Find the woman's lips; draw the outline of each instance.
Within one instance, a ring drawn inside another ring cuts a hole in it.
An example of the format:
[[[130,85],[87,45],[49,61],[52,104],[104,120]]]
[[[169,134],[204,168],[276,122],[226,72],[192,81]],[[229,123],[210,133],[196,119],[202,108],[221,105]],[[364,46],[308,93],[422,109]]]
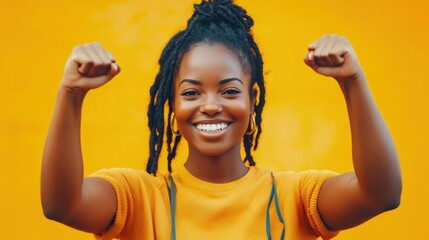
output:
[[[195,127],[199,133],[202,137],[208,140],[215,140],[221,137],[226,131],[226,130],[230,124],[226,122],[219,122],[217,123],[202,123],[194,124]]]

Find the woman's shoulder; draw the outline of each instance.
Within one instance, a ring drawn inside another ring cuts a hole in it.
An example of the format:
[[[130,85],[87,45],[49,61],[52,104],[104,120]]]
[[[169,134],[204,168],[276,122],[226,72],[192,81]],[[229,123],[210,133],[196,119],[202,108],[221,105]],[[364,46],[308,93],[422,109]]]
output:
[[[160,172],[156,174],[150,174],[143,170],[130,168],[110,168],[106,169],[101,169],[91,174],[89,177],[99,177],[104,179],[111,183],[116,182],[120,182],[127,185],[136,185],[145,184],[143,185],[153,184],[159,187],[165,184],[165,179],[168,178],[168,174]]]
[[[297,171],[290,170],[286,171],[272,171],[263,169],[255,168],[256,174],[262,176],[270,176],[272,175],[277,185],[290,184],[296,184],[300,185],[305,184],[311,184],[317,182],[323,181],[330,177],[337,175],[339,173],[329,170],[321,170],[313,169]]]

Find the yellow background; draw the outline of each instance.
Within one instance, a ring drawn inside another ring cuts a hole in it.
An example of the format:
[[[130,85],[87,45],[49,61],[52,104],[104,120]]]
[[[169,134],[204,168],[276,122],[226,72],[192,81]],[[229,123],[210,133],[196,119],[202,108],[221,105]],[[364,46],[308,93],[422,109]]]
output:
[[[317,75],[304,65],[302,60],[308,44],[326,33],[337,33],[347,36],[354,46],[365,70],[374,96],[394,137],[401,160],[404,187],[401,206],[397,210],[383,214],[359,227],[342,232],[337,239],[427,239],[429,232],[427,221],[429,199],[427,150],[428,146],[428,52],[429,37],[427,13],[429,9],[428,1],[371,0],[349,1],[332,0],[318,1],[243,1],[241,3],[256,20],[254,32],[264,55],[268,93],[263,125],[264,131],[261,144],[256,156],[258,167],[279,170],[330,169],[341,172],[352,171],[350,133],[343,98],[335,81]],[[157,61],[162,48],[171,35],[185,26],[186,19],[190,16],[194,0],[168,0],[44,1],[29,0],[25,1],[1,1],[0,7],[0,232],[3,239],[92,239],[90,234],[82,233],[43,218],[39,194],[41,155],[65,61],[74,45],[86,42],[99,41],[115,55],[123,70],[121,74],[109,84],[89,94],[84,107],[82,134],[86,174],[105,167],[123,167],[142,168],[146,162],[148,134],[146,115],[149,88],[157,71]],[[187,155],[183,143],[178,161]]]

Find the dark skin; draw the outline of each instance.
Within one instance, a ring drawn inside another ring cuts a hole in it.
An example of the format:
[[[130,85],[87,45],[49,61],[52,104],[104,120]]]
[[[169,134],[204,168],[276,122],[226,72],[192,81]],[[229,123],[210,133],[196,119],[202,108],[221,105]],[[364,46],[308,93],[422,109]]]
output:
[[[304,62],[317,73],[334,78],[338,83],[344,95],[349,114],[352,138],[354,172],[339,175],[328,179],[321,188],[318,201],[318,208],[325,223],[331,230],[341,230],[355,226],[383,212],[398,207],[402,186],[398,157],[392,138],[375,104],[368,87],[365,76],[351,45],[343,36],[327,35],[311,44]],[[174,110],[180,131],[188,142],[189,154],[185,166],[194,175],[203,180],[218,183],[233,181],[243,176],[247,171],[240,154],[240,143],[248,125],[254,99],[249,90],[250,77],[242,68],[238,56],[224,46],[199,44],[184,55],[175,84]],[[102,86],[120,72],[112,55],[98,44],[98,43],[76,46],[67,62],[58,95],[57,103],[45,147],[43,159],[41,192],[44,212],[47,217],[81,230],[96,233],[105,231],[111,224],[116,212],[116,197],[112,186],[102,179],[83,177],[83,163],[80,142],[80,129],[81,109],[85,95],[89,90]],[[215,123],[213,132],[204,132],[204,128]]]
[[[191,173],[202,180],[218,183],[230,182],[241,177],[247,172],[247,168],[244,164],[240,152],[240,145],[242,137],[245,133],[249,123],[250,114],[253,112],[254,96],[249,96],[250,82],[250,74],[242,71],[242,67],[237,55],[222,45],[211,45],[201,44],[194,47],[183,57],[175,83],[174,111],[180,132],[188,142],[189,154],[185,166]],[[204,131],[197,128],[198,124],[214,125],[223,123],[228,126],[220,131]]]

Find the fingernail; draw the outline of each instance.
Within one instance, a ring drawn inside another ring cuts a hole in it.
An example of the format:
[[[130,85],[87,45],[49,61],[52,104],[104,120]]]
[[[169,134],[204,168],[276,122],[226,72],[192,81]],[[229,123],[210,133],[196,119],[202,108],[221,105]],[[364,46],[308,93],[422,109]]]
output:
[[[119,68],[118,65],[113,63],[112,66],[115,72],[118,72]]]
[[[308,54],[308,58],[311,62],[313,59],[313,53],[311,50]]]

